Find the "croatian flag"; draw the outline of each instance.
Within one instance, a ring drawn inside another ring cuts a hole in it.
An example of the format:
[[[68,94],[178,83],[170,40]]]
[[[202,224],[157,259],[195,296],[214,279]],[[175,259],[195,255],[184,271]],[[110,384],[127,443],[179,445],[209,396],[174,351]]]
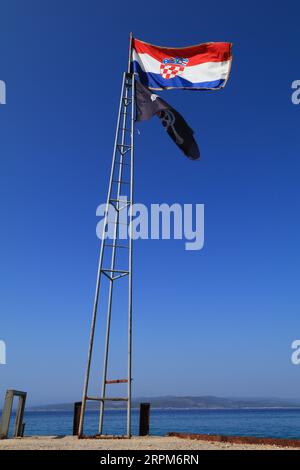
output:
[[[171,48],[156,46],[133,38],[132,47],[132,58],[133,72],[137,74],[142,84],[153,90],[170,89],[192,89],[196,90],[207,89],[217,90],[224,87],[228,79],[230,71],[232,58],[231,49],[232,44],[225,42],[216,42],[201,44],[193,46],[181,48]]]

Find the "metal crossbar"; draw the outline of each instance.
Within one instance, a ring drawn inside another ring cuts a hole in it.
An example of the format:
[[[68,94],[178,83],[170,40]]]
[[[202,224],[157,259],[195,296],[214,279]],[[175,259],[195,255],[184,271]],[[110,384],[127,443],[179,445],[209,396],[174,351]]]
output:
[[[86,400],[93,401],[97,401],[101,402],[108,401],[128,401],[128,398],[126,397],[86,397]],[[105,382],[108,383],[110,382]]]
[[[113,183],[127,184],[130,185],[130,182],[127,181],[113,180]]]
[[[103,435],[103,420],[106,401],[127,401],[127,437],[131,437],[131,401],[132,371],[132,223],[133,188],[134,138],[134,114],[135,104],[134,75],[130,73],[124,73],[123,78],[119,109],[107,199],[99,261],[92,319],[86,372],[83,392],[81,412],[78,435],[82,437],[84,429],[84,422],[87,400],[100,401],[99,420],[99,434]],[[127,364],[127,379],[107,380],[109,344],[112,312],[112,302],[114,294],[113,282],[123,277],[128,277],[128,326],[127,335],[128,339]],[[103,367],[100,397],[89,396],[88,392],[91,372],[91,366],[100,292],[100,284],[102,296],[102,280],[103,276],[109,279],[106,322],[106,328],[103,361]],[[127,397],[106,397],[106,386],[112,384],[126,384]],[[118,249],[128,249],[127,269],[120,269],[117,265],[117,257]],[[128,246],[122,245],[120,235],[121,225],[127,225],[130,231]],[[113,240],[109,243],[105,243],[106,230],[109,224],[113,224]],[[120,211],[128,206],[129,218],[128,224],[119,220]],[[108,219],[109,204],[113,203],[115,210],[112,221]],[[123,172],[124,166],[128,168],[129,175],[125,182]],[[108,255],[110,259],[110,267],[102,267]],[[128,194],[122,194],[125,187]],[[126,200],[122,200],[121,196],[126,196]],[[124,162],[125,155],[128,161]]]

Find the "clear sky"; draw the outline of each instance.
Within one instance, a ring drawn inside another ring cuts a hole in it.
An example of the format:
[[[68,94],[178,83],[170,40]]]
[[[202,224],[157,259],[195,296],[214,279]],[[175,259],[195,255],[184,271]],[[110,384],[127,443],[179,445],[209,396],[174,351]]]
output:
[[[300,337],[299,302],[299,204],[300,150],[299,133],[300,107],[291,104],[291,82],[299,78],[299,3],[220,1],[160,2],[154,6],[141,1],[121,2],[102,2],[94,0],[4,0],[1,6],[0,57],[0,79],[7,83],[7,105],[0,106],[1,210],[0,257],[0,338],[7,343],[7,366],[0,366],[0,395],[8,388],[26,389],[32,404],[80,400],[86,359],[99,246],[96,236],[96,206],[105,201],[122,74],[127,65],[129,31],[141,39],[158,45],[182,46],[211,41],[232,41],[234,57],[231,76],[225,90],[210,92],[166,91],[160,94],[182,113],[195,132],[202,154],[201,162],[188,161],[165,134],[157,119],[139,125],[140,135],[136,135],[136,201],[146,203],[205,203],[205,248],[198,252],[185,251],[182,241],[137,241],[134,252],[134,395],[192,394],[197,395],[300,397],[300,368],[291,364],[291,342]],[[123,351],[122,323],[117,323],[110,364],[116,377]]]

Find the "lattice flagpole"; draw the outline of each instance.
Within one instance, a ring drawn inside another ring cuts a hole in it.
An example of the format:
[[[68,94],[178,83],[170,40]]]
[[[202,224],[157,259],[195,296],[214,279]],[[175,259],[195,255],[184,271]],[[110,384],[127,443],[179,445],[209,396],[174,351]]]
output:
[[[123,401],[127,403],[127,437],[131,437],[131,411],[132,389],[132,247],[132,215],[134,180],[134,134],[135,112],[135,89],[134,76],[130,70],[132,34],[130,40],[128,72],[123,74],[123,78],[115,138],[104,220],[102,238],[99,259],[91,327],[86,371],[83,391],[81,413],[78,433],[81,438],[84,433],[84,422],[87,400],[100,401],[99,434],[103,434],[103,419],[106,401]],[[113,297],[114,293],[114,283],[124,277],[128,277],[128,332],[127,379],[107,380],[108,359]],[[109,286],[104,355],[101,392],[100,397],[93,397],[88,394],[95,333],[101,283],[104,275],[109,281]],[[128,223],[129,231],[128,243],[121,245],[119,239],[120,222],[119,217],[120,211],[128,208],[129,217]],[[127,383],[127,397],[106,397],[106,385],[114,383]],[[126,270],[118,268],[116,264],[117,252],[121,249],[128,249],[128,266]],[[105,234],[110,223],[114,224],[113,239],[109,244],[105,238]],[[107,250],[111,250],[110,257],[111,261],[109,268],[103,266],[104,256]],[[126,184],[129,199],[125,204],[121,192]],[[124,167],[129,167],[129,181],[124,181]],[[110,220],[109,207],[114,205],[114,220]]]

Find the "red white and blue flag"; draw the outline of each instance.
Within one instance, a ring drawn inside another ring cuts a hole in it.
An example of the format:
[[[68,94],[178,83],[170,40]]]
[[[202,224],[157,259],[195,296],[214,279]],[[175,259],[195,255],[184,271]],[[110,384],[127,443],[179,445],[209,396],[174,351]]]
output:
[[[216,90],[224,87],[228,79],[230,71],[232,58],[231,49],[232,44],[227,42],[216,42],[200,44],[193,46],[181,48],[173,48],[156,46],[133,38],[132,49],[132,60],[133,72],[137,73],[142,84],[153,90],[170,89],[192,89],[196,90],[205,89],[211,89]]]

